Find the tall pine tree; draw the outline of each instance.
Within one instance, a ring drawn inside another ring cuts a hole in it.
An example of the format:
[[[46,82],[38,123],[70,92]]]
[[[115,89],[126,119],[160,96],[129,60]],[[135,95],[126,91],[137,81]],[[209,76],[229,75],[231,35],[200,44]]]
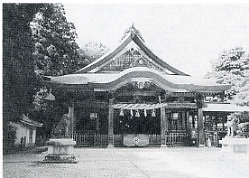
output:
[[[35,69],[36,73],[44,75],[49,75],[54,76],[67,74],[72,72],[79,68],[78,63],[79,58],[78,55],[78,46],[75,40],[77,36],[75,27],[73,23],[67,21],[64,8],[62,4],[46,4],[35,17],[31,24],[32,33],[35,41],[35,51],[33,54],[35,61]]]
[[[14,136],[11,128],[8,124],[9,121],[13,121],[18,120],[22,113],[27,113],[32,103],[33,98],[34,90],[37,85],[36,79],[34,73],[34,68],[32,54],[34,50],[34,42],[31,35],[31,31],[29,25],[38,10],[43,4],[3,4],[3,72],[3,145],[4,151],[12,146]]]
[[[229,84],[231,85],[231,89],[227,91],[226,99],[233,103],[243,106],[245,105],[249,105],[249,57],[248,52],[247,52],[241,47],[237,47],[227,51],[225,51],[221,54],[217,60],[213,61],[212,66],[212,72],[208,73],[206,77],[214,80],[218,83],[225,84]]]

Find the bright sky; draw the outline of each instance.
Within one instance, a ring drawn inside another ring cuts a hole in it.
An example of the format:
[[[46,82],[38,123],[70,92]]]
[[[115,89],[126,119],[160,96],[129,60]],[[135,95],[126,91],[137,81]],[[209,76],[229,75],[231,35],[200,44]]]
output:
[[[219,54],[224,50],[239,46],[249,49],[249,4],[166,4],[95,4],[64,4],[67,18],[69,22],[74,22],[78,36],[77,42],[81,46],[91,41],[100,42],[111,49],[116,48],[124,32],[133,24],[141,32],[146,44],[157,56],[176,68],[196,77],[201,77],[211,70],[211,60],[217,59]]]

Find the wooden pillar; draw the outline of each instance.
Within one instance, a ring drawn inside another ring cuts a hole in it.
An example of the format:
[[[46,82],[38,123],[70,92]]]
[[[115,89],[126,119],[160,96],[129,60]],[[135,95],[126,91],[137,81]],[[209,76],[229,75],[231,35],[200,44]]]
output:
[[[204,133],[203,118],[203,112],[202,108],[198,108],[198,113],[197,120],[198,118],[197,124],[198,124],[197,128],[198,132],[198,137],[197,146],[203,146],[205,144],[204,137]]]
[[[189,132],[191,127],[189,120],[189,111],[186,111],[186,128],[187,132]]]
[[[75,123],[74,118],[74,103],[72,103],[68,108],[68,115],[70,119],[70,124],[71,128],[69,130],[69,136],[70,134],[72,139],[73,138],[74,130],[74,125],[75,125],[74,121]]]
[[[197,146],[204,146],[205,142],[204,137],[204,131],[203,116],[202,101],[202,96],[203,95],[199,94],[197,96],[197,107],[198,111],[197,116],[197,131],[198,133]]]
[[[192,126],[190,122],[190,118],[189,120],[190,116],[188,109],[186,112],[186,126],[185,124],[186,133],[189,139],[193,138],[191,137],[191,133],[192,135],[191,130]],[[192,143],[188,143],[191,144],[192,146]]]
[[[35,144],[36,138],[36,127],[35,129],[34,127],[33,131],[32,135],[33,133],[32,138],[32,143]]]
[[[165,139],[166,135],[166,120],[165,107],[161,107],[160,109],[161,117],[161,146],[166,146],[166,139],[165,141],[166,137]]]
[[[165,127],[165,131],[168,132],[169,130],[169,118],[170,120],[169,114],[165,114],[166,116],[165,122],[166,120]],[[165,109],[166,109],[166,108],[165,107]]]
[[[29,138],[30,140],[30,129],[32,128],[28,128],[27,130],[26,128],[26,136],[25,147],[28,146],[29,146],[30,142]]]
[[[99,124],[100,126],[99,120],[99,116],[97,116],[96,121],[96,131],[99,132]]]
[[[113,122],[114,116],[114,112],[113,103],[113,99],[110,99],[109,102],[109,109],[108,124],[108,148],[113,148],[114,146],[114,120]]]
[[[185,110],[183,110],[182,115],[182,128],[185,129],[186,127],[186,117]]]
[[[227,118],[226,114],[223,113],[222,116],[222,129],[224,132],[225,128],[226,118]]]

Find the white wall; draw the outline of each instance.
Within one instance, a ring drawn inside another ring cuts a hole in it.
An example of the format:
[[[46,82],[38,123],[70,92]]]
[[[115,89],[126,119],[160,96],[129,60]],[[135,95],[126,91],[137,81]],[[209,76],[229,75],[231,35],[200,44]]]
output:
[[[36,130],[36,128],[30,127],[25,127],[23,124],[17,123],[10,122],[12,123],[9,123],[13,126],[17,128],[16,133],[15,145],[21,145],[21,139],[22,137],[26,137],[26,142],[25,146],[31,146],[35,144]],[[29,136],[31,128],[33,131],[32,140],[29,140]]]

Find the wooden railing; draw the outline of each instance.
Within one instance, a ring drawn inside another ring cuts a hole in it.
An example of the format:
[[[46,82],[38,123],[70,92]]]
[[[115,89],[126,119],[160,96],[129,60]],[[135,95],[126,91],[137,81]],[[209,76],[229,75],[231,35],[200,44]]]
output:
[[[83,133],[75,133],[74,135],[74,139],[76,142],[76,147],[101,147],[99,148],[107,147],[108,143],[108,134],[99,133],[89,132],[85,132]]]
[[[170,146],[183,145],[187,142],[187,134],[185,133],[176,133],[172,132],[174,133],[168,133],[166,136],[166,145]]]
[[[76,147],[90,147],[103,148],[107,147],[108,143],[108,134],[106,133],[99,133],[89,132],[86,132],[82,133],[75,133],[74,135],[74,139],[76,142]],[[166,145],[171,146],[178,146],[187,144],[188,138],[186,133],[177,133],[174,132],[166,134]],[[150,134],[149,137],[149,143],[148,147],[156,147],[161,145],[161,138],[160,134]],[[114,146],[116,147],[120,147],[124,146],[123,143],[123,136],[121,135],[114,135]]]
[[[76,142],[76,147],[90,147],[103,148],[107,147],[108,143],[108,134],[106,133],[97,133],[93,132],[89,131],[91,132],[87,132],[75,133],[74,135],[74,139]],[[150,134],[149,137],[149,143],[148,147],[156,147],[161,145],[161,139],[160,134]],[[114,137],[114,146],[117,147],[123,147],[123,135],[119,134],[115,134]]]

